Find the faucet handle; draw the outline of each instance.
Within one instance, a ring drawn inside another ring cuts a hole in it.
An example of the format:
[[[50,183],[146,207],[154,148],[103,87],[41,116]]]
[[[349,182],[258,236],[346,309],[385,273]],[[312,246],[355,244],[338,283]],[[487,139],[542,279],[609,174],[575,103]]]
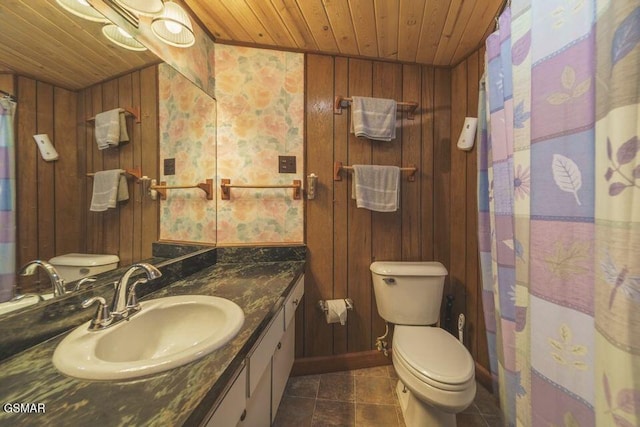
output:
[[[148,279],[142,278],[137,280],[130,286],[127,297],[127,305],[126,305],[128,309],[132,309],[135,311],[139,310],[140,306],[137,300],[136,289],[137,284],[144,284],[148,282]]]
[[[73,290],[74,291],[78,291],[82,286],[88,283],[92,283],[96,281],[98,279],[95,277],[85,277],[77,281],[77,282]]]
[[[82,302],[82,307],[87,308],[94,304],[95,302],[99,303],[97,308],[96,313],[89,326],[89,330],[96,330],[104,328],[111,324],[113,317],[107,305],[106,301],[103,297],[97,296],[98,297],[93,297]]]

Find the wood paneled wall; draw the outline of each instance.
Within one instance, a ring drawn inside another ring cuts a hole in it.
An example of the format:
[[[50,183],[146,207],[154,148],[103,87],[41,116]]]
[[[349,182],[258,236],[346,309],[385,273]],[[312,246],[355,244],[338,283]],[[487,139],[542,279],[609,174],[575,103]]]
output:
[[[488,377],[489,367],[488,353],[484,318],[482,306],[482,289],[478,250],[477,191],[477,149],[475,145],[471,151],[460,151],[456,145],[466,117],[477,117],[479,84],[484,68],[484,48],[475,52],[451,70],[452,76],[451,86],[452,102],[451,133],[451,189],[450,196],[451,214],[450,280],[448,293],[454,296],[452,311],[456,316],[460,313],[465,313],[465,344],[478,364],[487,370],[483,374]]]
[[[302,358],[342,355],[373,350],[376,337],[385,333],[384,321],[378,316],[369,267],[374,260],[438,260],[449,270],[442,309],[442,324],[457,335],[457,315],[463,312],[467,318],[466,343],[476,361],[486,364],[486,341],[479,296],[481,292],[478,269],[475,176],[475,151],[463,152],[455,148],[465,115],[475,115],[480,67],[480,53],[476,53],[454,69],[450,69],[311,54],[306,55],[306,173],[316,173],[320,178],[315,200],[306,201],[306,241],[308,248],[304,313],[298,320],[302,330],[296,356]],[[401,209],[394,213],[377,213],[357,208],[351,197],[352,174],[342,171],[342,181],[332,180],[334,160],[346,164],[416,165],[419,169],[414,183],[402,176]],[[413,120],[399,114],[397,137],[393,142],[378,142],[356,138],[349,133],[350,111],[347,107],[340,116],[333,113],[334,95],[379,97],[418,102],[419,107]],[[327,325],[317,303],[320,299],[353,298],[354,310],[349,312],[347,326]],[[446,295],[454,296],[451,315],[446,317]]]
[[[85,174],[105,169],[126,168],[141,165],[143,174],[154,177],[158,176],[157,77],[156,66],[152,66],[77,92],[70,91],[22,76],[13,77],[18,103],[15,123],[16,129],[17,213],[18,229],[17,267],[33,259],[49,259],[54,256],[70,252],[104,253],[117,254],[125,265],[151,256],[151,243],[158,238],[158,203],[142,196],[140,184],[129,181],[130,200],[104,213],[89,212],[92,190],[92,180]],[[140,106],[142,118],[140,125],[128,118],[128,129],[131,142],[100,152],[94,142],[93,125],[85,120],[99,112],[122,106]],[[47,132],[59,154],[59,160],[52,162],[44,162],[31,136]],[[23,292],[35,289],[28,282],[20,280],[19,291]]]

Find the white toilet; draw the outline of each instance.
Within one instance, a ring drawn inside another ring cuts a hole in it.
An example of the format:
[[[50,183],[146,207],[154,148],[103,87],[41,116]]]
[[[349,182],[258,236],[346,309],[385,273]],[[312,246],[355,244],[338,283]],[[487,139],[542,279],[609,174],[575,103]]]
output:
[[[439,262],[375,262],[370,265],[378,312],[384,320],[395,325],[392,345],[393,364],[399,378],[397,392],[406,425],[411,427],[456,426],[455,414],[467,408],[474,399],[476,391],[474,360],[462,343],[448,332],[436,326],[440,316],[440,308],[447,269]]]
[[[117,255],[101,254],[68,253],[63,255],[57,256],[49,260],[49,263],[55,267],[61,277],[68,283],[79,280],[83,278],[93,276],[100,273],[116,269],[118,265],[119,259]]]

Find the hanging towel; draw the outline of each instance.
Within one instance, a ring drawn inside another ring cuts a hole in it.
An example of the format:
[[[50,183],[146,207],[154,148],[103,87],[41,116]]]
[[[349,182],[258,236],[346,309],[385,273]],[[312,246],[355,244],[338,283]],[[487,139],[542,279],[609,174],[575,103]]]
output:
[[[123,174],[125,170],[117,169],[104,171],[96,172],[94,176],[93,189],[93,194],[90,209],[92,211],[100,212],[105,211],[109,208],[115,208],[117,202],[129,199],[128,188],[126,178]]]
[[[96,114],[95,121],[95,135],[97,146],[101,150],[111,147],[118,146],[120,142],[124,142],[129,140],[126,124],[126,118],[123,109],[119,108]]]
[[[358,137],[365,137],[373,140],[388,141],[395,139],[396,135],[396,123],[397,105],[396,100],[353,96],[351,106],[352,115],[351,126],[351,132]]]
[[[379,212],[393,212],[398,210],[399,206],[400,182],[400,168],[395,166],[363,165],[353,165],[352,197],[356,200],[357,207]]]

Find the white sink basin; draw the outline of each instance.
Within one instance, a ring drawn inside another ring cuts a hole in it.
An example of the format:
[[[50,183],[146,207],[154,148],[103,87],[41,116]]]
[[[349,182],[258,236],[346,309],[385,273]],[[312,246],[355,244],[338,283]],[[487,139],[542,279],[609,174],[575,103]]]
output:
[[[163,298],[142,302],[140,311],[129,319],[102,330],[88,331],[90,321],[78,327],[60,342],[53,355],[53,364],[63,373],[73,377],[96,380],[115,380],[133,378],[157,373],[183,365],[199,358],[223,346],[237,334],[244,322],[244,314],[241,308],[232,301],[218,297],[185,295]]]

